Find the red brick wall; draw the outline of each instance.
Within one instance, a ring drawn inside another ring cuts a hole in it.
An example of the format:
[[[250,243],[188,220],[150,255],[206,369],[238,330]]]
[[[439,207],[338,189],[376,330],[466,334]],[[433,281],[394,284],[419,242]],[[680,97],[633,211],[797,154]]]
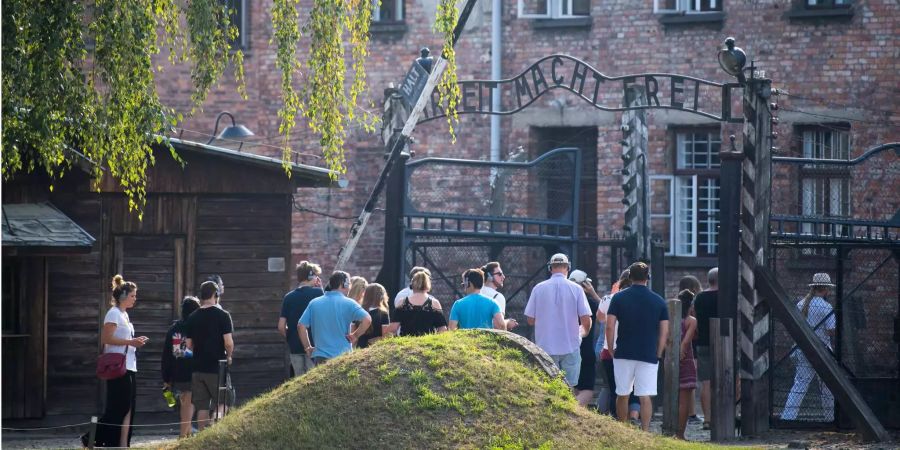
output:
[[[853,157],[875,144],[900,140],[900,114],[889,115],[874,110],[897,110],[898,63],[895,43],[900,24],[894,1],[880,0],[854,2],[854,14],[849,23],[794,22],[783,16],[791,7],[787,1],[725,1],[722,29],[699,24],[666,28],[653,13],[653,1],[593,1],[591,29],[535,29],[533,20],[517,18],[517,3],[503,0],[503,74],[511,78],[540,57],[563,52],[586,61],[609,76],[646,72],[680,73],[720,82],[732,80],[718,67],[716,52],[724,37],[731,35],[777,87],[799,96],[822,98],[824,102],[781,97],[774,99],[786,108],[850,118]],[[597,220],[599,234],[622,230],[619,115],[599,111],[565,92],[552,91],[517,116],[503,118],[501,150],[504,156],[521,144],[528,151],[534,144],[531,126],[597,126]],[[216,113],[228,109],[259,136],[254,142],[277,146],[281,141],[277,134],[280,76],[274,65],[274,52],[267,43],[271,36],[271,2],[250,0],[250,48],[244,56],[249,100],[240,100],[230,79],[226,79],[196,114],[187,120],[184,128],[210,134]],[[424,44],[438,53],[440,39],[431,33],[431,21],[420,2],[406,2],[408,30],[401,35],[373,34],[368,72],[371,89],[362,106],[379,111],[384,86],[398,83]],[[341,217],[357,216],[382,166],[383,154],[379,137],[354,127],[348,134],[348,189],[301,190],[295,198],[302,207]],[[436,156],[481,159],[489,158],[489,118],[464,115],[457,127],[458,141],[451,145],[443,119],[416,128],[415,157]],[[297,211],[294,216],[294,260],[314,259],[330,270],[353,221]],[[882,220],[893,215],[900,203],[897,157],[870,167],[854,186],[854,216]],[[490,1],[481,0],[457,48],[460,79],[490,79],[490,12]],[[671,173],[672,156],[666,141],[669,126],[696,124],[698,119],[648,111],[650,173]],[[376,211],[350,263],[349,271],[372,279],[380,268],[383,233],[383,214]],[[164,101],[183,110],[189,106],[189,78],[184,68],[171,68],[158,78]],[[799,148],[793,130],[794,124],[819,122],[819,118],[782,109],[777,146],[786,154],[796,154]],[[778,212],[799,213],[796,179],[778,170],[774,182]],[[293,150],[308,154],[320,153],[315,137],[301,127],[290,137]],[[686,272],[704,279],[705,262],[701,267],[673,270],[666,276],[672,285]],[[245,149],[266,155],[279,155],[278,148],[254,146]],[[727,146],[727,134],[741,135],[739,125],[723,131],[723,146]],[[554,98],[567,101],[563,110],[549,104]],[[301,163],[320,164],[314,157],[301,157]],[[206,137],[185,133],[184,138],[205,141]],[[600,278],[606,284],[607,271],[601,262]],[[306,39],[300,49],[306,53]],[[301,11],[309,11],[305,1]]]

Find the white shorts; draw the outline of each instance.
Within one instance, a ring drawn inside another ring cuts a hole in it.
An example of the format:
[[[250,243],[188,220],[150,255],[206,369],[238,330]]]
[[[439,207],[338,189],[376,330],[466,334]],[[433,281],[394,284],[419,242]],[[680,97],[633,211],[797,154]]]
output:
[[[628,396],[634,389],[634,395],[639,397],[644,396],[653,396],[657,395],[657,386],[658,364],[634,360],[614,358],[614,374],[616,385],[616,394],[619,396]]]

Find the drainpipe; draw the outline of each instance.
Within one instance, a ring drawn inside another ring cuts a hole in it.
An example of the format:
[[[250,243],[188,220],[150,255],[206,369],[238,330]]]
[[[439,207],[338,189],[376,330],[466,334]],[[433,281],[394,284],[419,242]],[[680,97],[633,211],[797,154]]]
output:
[[[502,36],[501,24],[502,22],[502,0],[492,0],[491,48],[491,80],[501,80]],[[500,147],[501,143],[500,134],[500,122],[501,116],[497,115],[491,115],[491,127],[490,134],[491,138],[490,147],[490,161],[500,161],[501,157]],[[492,107],[493,111],[500,111],[500,100],[499,89],[492,97]]]

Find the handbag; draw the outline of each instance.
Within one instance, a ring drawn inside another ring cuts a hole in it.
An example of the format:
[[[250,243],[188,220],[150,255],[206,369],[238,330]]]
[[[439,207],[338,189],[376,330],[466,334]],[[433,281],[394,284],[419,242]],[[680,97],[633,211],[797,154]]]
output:
[[[124,353],[104,353],[100,355],[97,360],[96,373],[97,377],[102,380],[109,380],[118,378],[124,376],[126,372],[126,361],[128,348],[127,344]]]

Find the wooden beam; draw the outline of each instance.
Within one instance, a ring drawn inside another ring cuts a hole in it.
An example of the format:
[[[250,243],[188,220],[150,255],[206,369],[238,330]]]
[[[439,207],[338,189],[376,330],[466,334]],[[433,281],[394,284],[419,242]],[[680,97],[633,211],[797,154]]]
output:
[[[711,422],[711,440],[717,442],[735,440],[735,405],[734,396],[735,390],[734,337],[733,320],[729,318],[712,318],[710,328],[710,343],[714,369],[714,375],[711,381],[711,411],[714,418]]]
[[[682,317],[681,313],[682,305],[680,300],[672,299],[667,302],[669,315],[670,333],[667,341],[664,364],[663,413],[663,424],[662,429],[664,435],[674,435],[678,430],[679,401],[680,387],[679,379],[680,371],[679,363],[680,357],[681,329]]]
[[[890,436],[874,413],[852,383],[847,374],[807,323],[773,273],[767,268],[758,265],[755,272],[756,287],[767,300],[772,312],[783,324],[800,349],[809,361],[816,373],[834,395],[843,410],[867,440],[882,442],[889,440]]]

